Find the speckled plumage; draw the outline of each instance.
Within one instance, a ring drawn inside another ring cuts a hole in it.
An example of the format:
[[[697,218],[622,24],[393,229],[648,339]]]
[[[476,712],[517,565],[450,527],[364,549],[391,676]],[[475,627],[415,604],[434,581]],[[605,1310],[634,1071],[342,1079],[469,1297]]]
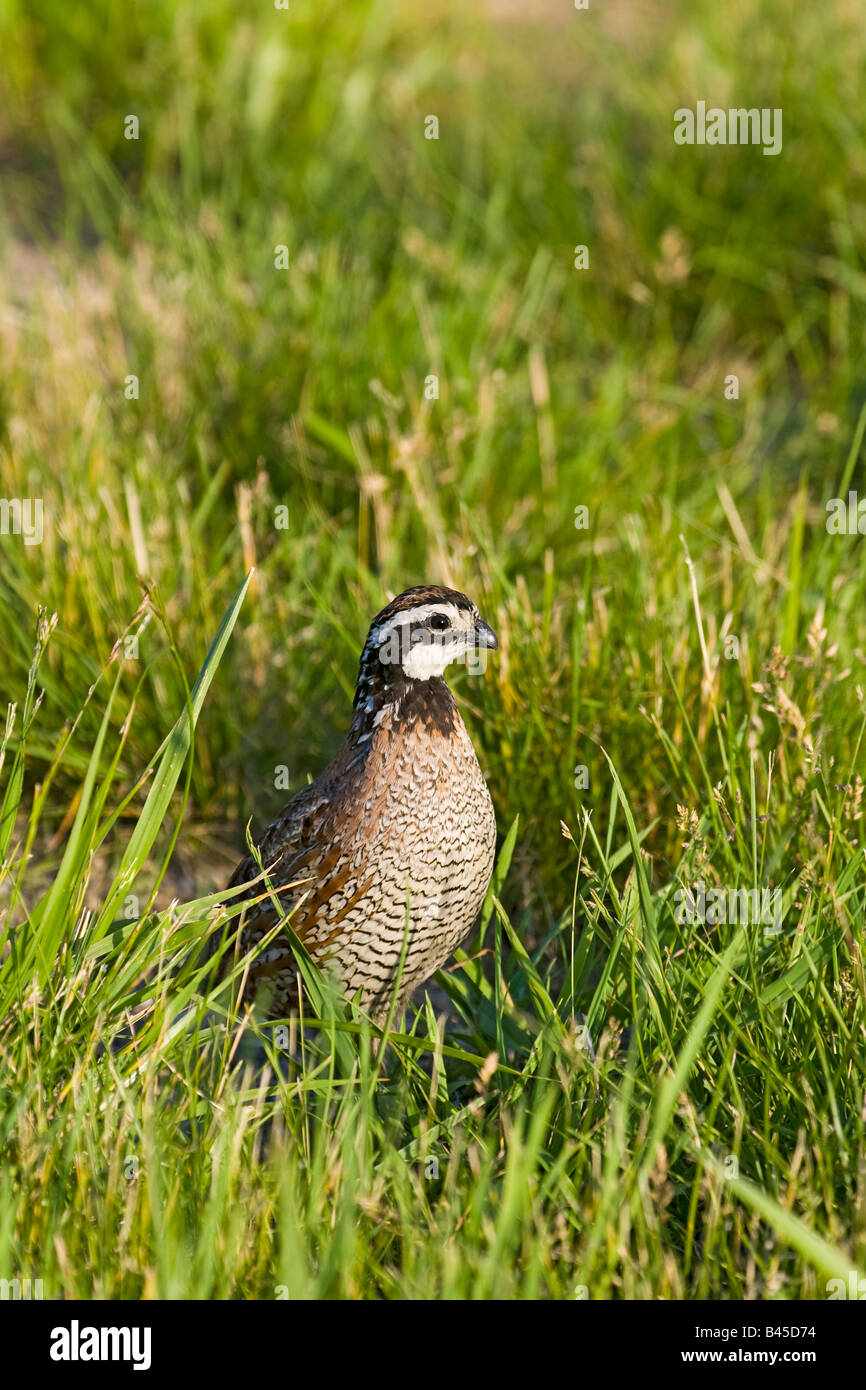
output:
[[[450,690],[438,669],[468,650],[497,645],[494,636],[465,595],[435,586],[423,586],[403,593],[374,618],[362,655],[350,729],[333,762],[286,806],[258,843],[262,861],[286,910],[295,909],[290,924],[318,964],[333,967],[347,996],[361,990],[361,1006],[380,1024],[388,1013],[405,936],[406,950],[396,1008],[399,1013],[414,988],[441,966],[473,925],[483,902],[493,867],[496,824],[490,796],[469,737]],[[270,980],[270,1016],[283,1016],[292,1006],[297,972],[287,942],[278,935],[250,970],[253,989]],[[239,944],[245,952],[271,930],[278,918],[267,900],[245,910]],[[229,886],[239,886],[256,878],[260,870],[250,855],[236,869]],[[261,880],[250,888],[251,896],[263,893]]]

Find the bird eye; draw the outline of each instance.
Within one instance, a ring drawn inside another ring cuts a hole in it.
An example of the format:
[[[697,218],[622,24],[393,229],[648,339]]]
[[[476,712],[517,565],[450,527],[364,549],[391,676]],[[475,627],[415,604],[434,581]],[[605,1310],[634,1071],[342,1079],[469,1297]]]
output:
[[[442,630],[450,627],[450,622],[446,615],[439,613],[435,613],[429,619],[429,625],[431,629]]]

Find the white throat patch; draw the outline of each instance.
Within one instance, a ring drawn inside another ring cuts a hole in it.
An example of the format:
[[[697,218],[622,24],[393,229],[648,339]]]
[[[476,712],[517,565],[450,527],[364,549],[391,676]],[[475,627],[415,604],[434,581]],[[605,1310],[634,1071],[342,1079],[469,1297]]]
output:
[[[423,680],[442,675],[446,668],[459,654],[453,643],[418,642],[411,649],[402,662],[402,669],[407,678]]]

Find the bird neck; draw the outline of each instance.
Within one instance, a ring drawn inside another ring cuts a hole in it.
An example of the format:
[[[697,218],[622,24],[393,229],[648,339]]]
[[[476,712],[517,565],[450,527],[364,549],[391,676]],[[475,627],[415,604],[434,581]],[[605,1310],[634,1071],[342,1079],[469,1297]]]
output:
[[[435,729],[444,734],[452,733],[459,716],[450,687],[442,677],[434,676],[424,680],[408,678],[399,666],[384,665],[376,659],[368,663],[362,663],[354,699],[350,738],[353,743],[366,743],[385,721],[392,732],[421,726]]]

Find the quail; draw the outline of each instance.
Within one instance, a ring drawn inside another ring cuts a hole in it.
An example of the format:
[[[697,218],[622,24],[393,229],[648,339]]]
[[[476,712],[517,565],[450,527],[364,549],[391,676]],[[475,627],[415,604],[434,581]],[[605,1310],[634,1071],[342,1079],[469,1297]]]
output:
[[[498,647],[496,636],[464,593],[426,584],[403,592],[374,617],[362,652],[350,727],[333,761],[285,807],[257,844],[262,866],[295,933],[318,966],[333,971],[342,990],[379,1024],[402,1011],[412,992],[444,963],[478,918],[493,869],[496,828],[492,802],[471,741],[443,673],[449,664]],[[297,971],[286,934],[280,930],[256,956],[255,947],[280,919],[251,854],[239,864],[229,883],[245,903],[238,935],[240,950],[253,953],[249,981],[255,994],[265,989],[269,1017],[282,1017],[295,1006]]]

